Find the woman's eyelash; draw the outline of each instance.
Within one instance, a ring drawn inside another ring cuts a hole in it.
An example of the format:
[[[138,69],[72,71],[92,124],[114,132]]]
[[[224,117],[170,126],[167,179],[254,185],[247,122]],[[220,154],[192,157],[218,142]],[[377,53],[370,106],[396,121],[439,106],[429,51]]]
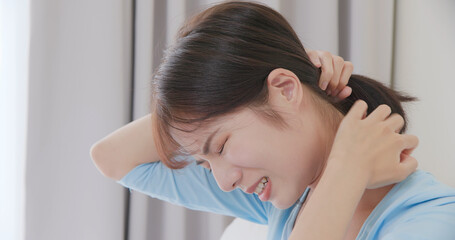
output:
[[[225,145],[224,143],[221,148],[218,152],[220,154],[221,154],[224,148],[224,144]]]
[[[223,152],[225,144],[226,144],[227,140],[228,139],[226,139],[222,146],[221,145],[221,149],[217,152],[220,154]]]

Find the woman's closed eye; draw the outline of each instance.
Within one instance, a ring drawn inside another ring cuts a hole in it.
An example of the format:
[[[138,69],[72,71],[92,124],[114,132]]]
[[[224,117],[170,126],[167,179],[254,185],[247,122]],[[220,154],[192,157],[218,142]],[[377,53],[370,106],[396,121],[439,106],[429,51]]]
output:
[[[210,170],[211,173],[212,171],[210,165],[210,163],[208,161],[204,160],[198,160],[197,159],[196,164],[201,166],[209,170]],[[223,153],[226,142],[227,142],[228,138],[226,138],[226,139],[222,145],[218,148],[219,150],[217,151],[220,156]]]
[[[227,137],[226,139],[219,149],[218,152],[219,156],[220,155],[223,153],[224,147],[228,139]]]

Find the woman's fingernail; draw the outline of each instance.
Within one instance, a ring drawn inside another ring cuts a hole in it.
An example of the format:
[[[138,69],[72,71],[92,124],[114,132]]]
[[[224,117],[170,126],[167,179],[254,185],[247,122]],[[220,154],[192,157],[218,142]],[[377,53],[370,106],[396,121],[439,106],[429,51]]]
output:
[[[326,89],[328,85],[328,82],[326,81],[324,81],[321,86],[322,91],[323,90],[327,90]]]

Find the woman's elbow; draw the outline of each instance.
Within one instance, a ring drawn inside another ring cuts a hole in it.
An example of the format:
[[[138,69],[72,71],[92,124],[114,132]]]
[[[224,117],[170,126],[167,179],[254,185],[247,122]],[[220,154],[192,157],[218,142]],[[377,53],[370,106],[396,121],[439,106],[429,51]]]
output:
[[[116,180],[120,180],[121,178],[120,174],[118,172],[115,167],[115,165],[112,160],[112,156],[109,156],[108,152],[106,148],[103,144],[97,143],[95,143],[90,149],[90,155],[93,162],[96,167],[100,172],[102,175],[108,178]]]

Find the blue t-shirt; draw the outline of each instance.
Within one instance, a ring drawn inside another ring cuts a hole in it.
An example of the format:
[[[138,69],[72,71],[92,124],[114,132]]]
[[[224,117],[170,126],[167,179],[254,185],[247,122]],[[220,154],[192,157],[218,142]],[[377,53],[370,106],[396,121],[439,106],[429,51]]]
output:
[[[186,167],[178,170],[171,170],[159,162],[140,164],[117,182],[126,187],[159,199],[194,210],[206,211],[245,219],[260,224],[269,225],[268,240],[287,239],[291,232],[298,212],[308,193],[309,188],[292,207],[283,210],[276,208],[269,202],[263,202],[254,194],[247,194],[239,189],[228,192],[222,191],[218,186],[213,176],[207,169],[197,165],[193,162]],[[455,240],[455,190],[439,182],[429,173],[419,170],[400,183],[395,185],[377,206],[364,223],[356,239],[383,239],[387,240],[404,239],[422,239]]]

